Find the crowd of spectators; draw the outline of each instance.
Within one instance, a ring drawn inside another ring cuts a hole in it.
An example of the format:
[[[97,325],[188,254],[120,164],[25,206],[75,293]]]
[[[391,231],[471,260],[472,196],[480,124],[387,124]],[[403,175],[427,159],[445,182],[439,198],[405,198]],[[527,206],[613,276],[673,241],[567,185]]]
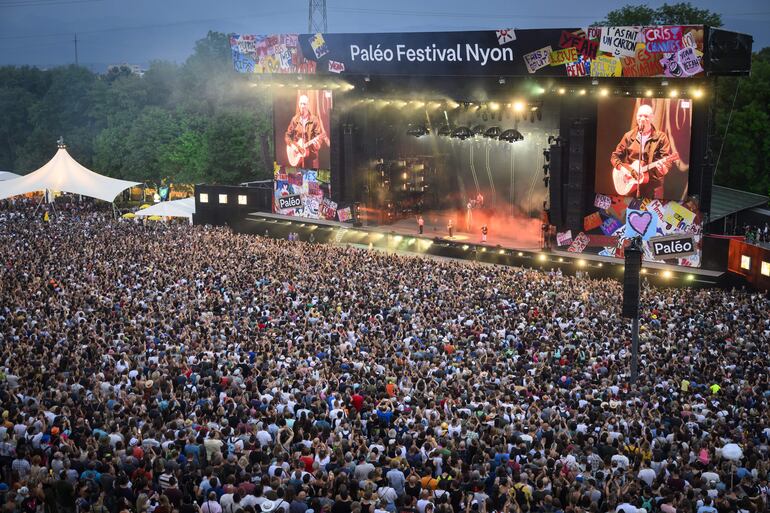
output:
[[[630,332],[620,313],[622,286],[616,281],[573,277],[551,272],[393,255],[374,251],[235,234],[222,228],[115,221],[109,212],[63,207],[46,221],[19,205],[0,211],[0,503],[1,512],[122,513],[453,513],[588,512],[663,513],[759,512],[767,510],[770,423],[768,361],[770,306],[765,295],[742,291],[642,288],[639,384],[629,387]],[[721,451],[727,443],[740,445],[742,457],[731,461]]]

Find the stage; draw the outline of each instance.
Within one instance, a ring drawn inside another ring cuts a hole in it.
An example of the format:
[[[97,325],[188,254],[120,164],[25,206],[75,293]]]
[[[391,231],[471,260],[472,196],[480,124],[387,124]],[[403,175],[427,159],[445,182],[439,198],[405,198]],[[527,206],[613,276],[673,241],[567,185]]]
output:
[[[244,221],[233,226],[236,231],[277,238],[286,238],[289,233],[297,233],[302,241],[348,245],[419,255],[427,254],[458,259],[510,266],[549,269],[561,269],[564,274],[584,273],[592,277],[622,279],[624,264],[623,260],[584,253],[580,254],[551,249],[541,249],[538,239],[502,234],[492,237],[493,231],[489,233],[487,243],[482,243],[480,234],[459,230],[450,238],[442,221],[447,220],[447,215],[437,216],[435,226],[426,218],[424,233],[420,236],[416,220],[407,219],[388,225],[354,227],[351,223],[310,219],[263,212],[254,212],[247,215]],[[643,274],[647,280],[659,286],[683,286],[706,287],[719,285],[726,272],[644,261]]]

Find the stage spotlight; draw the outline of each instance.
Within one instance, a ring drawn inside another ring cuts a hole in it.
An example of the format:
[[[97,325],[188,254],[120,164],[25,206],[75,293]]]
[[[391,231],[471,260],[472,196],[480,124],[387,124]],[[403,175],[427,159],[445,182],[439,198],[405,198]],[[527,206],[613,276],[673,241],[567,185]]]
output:
[[[586,265],[586,261],[582,259],[578,259],[577,262],[576,262],[579,267],[584,267]]]
[[[586,90],[585,89],[581,89],[579,92],[580,95],[584,95],[586,94]]]
[[[495,111],[497,111],[500,107],[500,105],[496,102],[491,102],[489,106],[490,110]]]
[[[672,276],[672,272],[668,270],[664,270],[666,271],[663,271],[662,276],[667,279],[671,278]]]
[[[535,86],[533,93],[537,95],[546,93],[545,92],[545,90],[543,87],[539,86]]]
[[[609,95],[609,90],[606,88],[602,88],[600,92],[601,96],[605,97]]]
[[[466,244],[462,246],[463,251],[464,250],[468,250],[469,248],[470,247]]]
[[[697,99],[698,99],[702,98],[704,93],[703,92],[701,89],[695,89],[692,94],[693,97]]]
[[[678,96],[678,90],[674,89],[673,89],[669,92],[669,96],[673,98]]]
[[[558,89],[558,94],[563,95],[566,93],[566,89],[562,87]]]
[[[485,130],[484,135],[485,137],[490,138],[499,138],[502,132],[501,128],[498,126],[492,126]]]
[[[550,162],[550,150],[546,149],[543,150],[543,154],[545,161],[546,162]],[[550,144],[550,141],[549,142]]]
[[[465,140],[473,135],[470,129],[464,126],[459,126],[461,127],[457,127],[451,131],[451,137],[460,139],[461,140]]]
[[[521,257],[523,256],[523,252],[519,252],[518,251],[517,256]]]
[[[540,254],[538,257],[538,259],[542,262],[546,260],[547,258],[545,254]]]
[[[558,262],[563,263],[564,261],[563,257],[559,257]]]
[[[651,97],[653,95],[653,91],[651,89],[647,89],[645,92],[645,96],[647,97]]]
[[[500,140],[512,143],[514,142],[523,141],[524,139],[523,135],[519,131],[515,129],[509,129],[502,132],[499,136]]]
[[[515,112],[520,112],[524,111],[525,107],[525,104],[521,101],[517,101],[513,103],[513,108]]]

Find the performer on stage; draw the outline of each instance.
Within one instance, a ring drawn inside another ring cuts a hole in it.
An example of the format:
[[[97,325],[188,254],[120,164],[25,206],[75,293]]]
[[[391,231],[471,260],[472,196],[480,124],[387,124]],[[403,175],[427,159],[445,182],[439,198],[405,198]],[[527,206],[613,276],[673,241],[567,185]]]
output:
[[[310,112],[308,96],[303,94],[299,97],[297,114],[291,118],[285,134],[285,139],[290,165],[305,169],[316,169],[320,167],[318,153],[322,143],[328,143],[328,139],[319,118]]]
[[[635,179],[641,181],[640,185],[635,186],[637,197],[644,197],[658,199],[663,198],[664,178],[670,169],[673,161],[665,159],[672,154],[670,141],[665,132],[659,131],[652,125],[653,108],[645,103],[636,110],[636,127],[630,131],[625,133],[611,156],[612,168],[628,170]],[[642,169],[651,163],[655,163],[648,170]]]
[[[453,232],[454,226],[452,218],[451,220],[450,218],[448,222],[447,229],[449,234],[449,238],[452,238],[453,236]]]
[[[418,216],[417,223],[418,224],[419,234],[422,235],[424,231],[424,220],[422,216],[420,216],[422,215]]]
[[[481,228],[482,239],[481,237],[481,239],[482,243],[486,243],[487,240],[488,228],[486,224],[483,224]]]

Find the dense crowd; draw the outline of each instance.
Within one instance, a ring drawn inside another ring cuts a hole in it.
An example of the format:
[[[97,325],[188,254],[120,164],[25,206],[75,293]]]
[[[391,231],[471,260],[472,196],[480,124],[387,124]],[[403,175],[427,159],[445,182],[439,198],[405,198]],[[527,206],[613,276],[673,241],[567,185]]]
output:
[[[643,287],[639,383],[629,388],[630,333],[620,315],[622,288],[616,281],[569,277],[560,273],[455,262],[235,234],[226,229],[114,221],[108,213],[62,208],[47,221],[23,208],[0,210],[0,507],[3,512],[292,513],[709,512],[766,511],[768,486],[770,304],[765,296],[750,292]],[[728,459],[722,448],[735,443],[743,450],[739,459]]]

